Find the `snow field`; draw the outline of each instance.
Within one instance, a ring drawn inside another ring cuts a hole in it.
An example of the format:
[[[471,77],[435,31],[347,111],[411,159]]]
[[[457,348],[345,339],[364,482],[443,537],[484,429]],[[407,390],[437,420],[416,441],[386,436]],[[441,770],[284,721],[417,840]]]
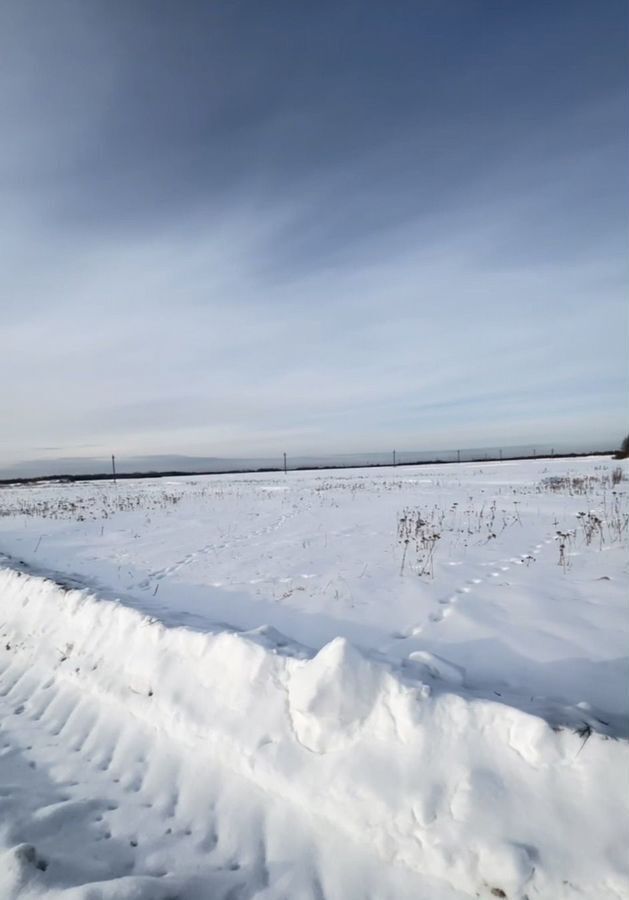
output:
[[[531,490],[541,474],[523,465],[480,475],[473,468],[464,486],[455,467],[426,483],[424,470],[400,488],[388,472],[381,482],[355,489],[306,476],[294,486],[260,479],[246,505],[228,482],[208,513],[204,492],[164,505],[156,484],[135,509],[116,509],[88,524],[80,507],[57,519],[15,512],[2,518],[2,545],[14,551],[44,527],[49,530],[29,559],[73,574],[52,578],[10,559],[0,573],[0,754],[2,826],[0,832],[0,897],[90,898],[421,898],[439,900],[467,897],[550,898],[629,898],[626,720],[622,671],[624,543],[614,540],[608,514],[604,541],[587,543],[579,523],[568,543],[569,565],[559,565],[556,521],[578,516],[585,495]],[[403,575],[397,528],[411,493],[443,494],[439,505],[419,496],[427,525],[442,528],[432,576],[422,575],[422,548],[408,547]],[[503,488],[512,492],[519,474],[524,487],[502,533],[493,538]],[[3,507],[38,496],[59,513],[57,486],[30,496],[15,490]],[[205,545],[195,539],[217,516],[217,507],[233,515]],[[117,592],[111,562],[128,553],[127,592]],[[598,479],[588,486],[587,511],[609,503]],[[132,505],[140,494],[133,484],[117,495],[116,503]],[[332,575],[338,560],[344,573],[326,591],[312,585]],[[493,494],[457,512],[470,490]],[[74,505],[91,486],[64,487]],[[112,526],[117,522],[140,537],[123,540]],[[493,523],[479,514],[497,499]],[[594,477],[594,462],[580,464]]]

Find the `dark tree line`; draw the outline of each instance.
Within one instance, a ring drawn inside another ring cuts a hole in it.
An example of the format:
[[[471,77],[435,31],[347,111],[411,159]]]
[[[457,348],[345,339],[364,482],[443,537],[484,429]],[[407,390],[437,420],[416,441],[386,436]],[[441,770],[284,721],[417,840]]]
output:
[[[624,459],[629,457],[629,434],[626,435],[621,444],[620,449],[616,452],[615,457],[617,459]]]

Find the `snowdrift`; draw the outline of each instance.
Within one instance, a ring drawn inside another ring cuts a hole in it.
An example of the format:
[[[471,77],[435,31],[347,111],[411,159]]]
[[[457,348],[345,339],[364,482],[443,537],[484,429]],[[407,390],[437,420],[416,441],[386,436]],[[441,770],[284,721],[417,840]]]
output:
[[[461,687],[442,678],[422,655],[400,667],[374,655],[369,657],[339,637],[314,654],[268,627],[242,633],[219,630],[213,633],[168,627],[124,604],[14,568],[0,568],[0,609],[3,667],[17,656],[38,662],[52,679],[73,682],[102,705],[113,704],[167,736],[199,765],[223,766],[345,834],[351,840],[370,847],[384,860],[443,880],[471,896],[520,898],[629,897],[629,833],[625,800],[629,755],[627,743],[595,732],[552,728],[545,720],[498,702],[467,695]]]

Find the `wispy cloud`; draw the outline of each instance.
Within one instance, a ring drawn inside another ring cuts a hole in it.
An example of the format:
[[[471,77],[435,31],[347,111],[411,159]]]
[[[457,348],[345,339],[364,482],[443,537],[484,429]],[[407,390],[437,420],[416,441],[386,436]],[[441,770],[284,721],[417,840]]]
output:
[[[49,15],[29,3],[4,6],[0,42],[8,74],[0,88],[0,109],[9,134],[0,151],[2,268],[0,278],[3,336],[0,458],[7,463],[24,457],[29,447],[44,455],[187,453],[212,455],[357,451],[565,439],[610,438],[622,429],[626,392],[626,120],[622,92],[624,50],[616,29],[623,14],[579,2],[580,18],[537,9],[507,13],[470,4],[412,4],[386,18],[379,6],[349,4],[357,21],[336,6],[299,15],[286,6],[278,33],[273,12],[246,10],[239,3],[213,13],[204,6],[100,9],[67,2]],[[344,36],[342,52],[333,41],[335,24]]]

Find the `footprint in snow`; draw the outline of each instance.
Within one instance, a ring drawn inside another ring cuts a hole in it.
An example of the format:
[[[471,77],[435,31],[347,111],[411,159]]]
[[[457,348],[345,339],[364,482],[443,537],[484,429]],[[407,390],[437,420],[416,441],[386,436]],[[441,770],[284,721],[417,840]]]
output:
[[[438,623],[451,614],[452,610],[448,607],[440,611],[430,614],[429,617],[430,621],[434,623]]]

